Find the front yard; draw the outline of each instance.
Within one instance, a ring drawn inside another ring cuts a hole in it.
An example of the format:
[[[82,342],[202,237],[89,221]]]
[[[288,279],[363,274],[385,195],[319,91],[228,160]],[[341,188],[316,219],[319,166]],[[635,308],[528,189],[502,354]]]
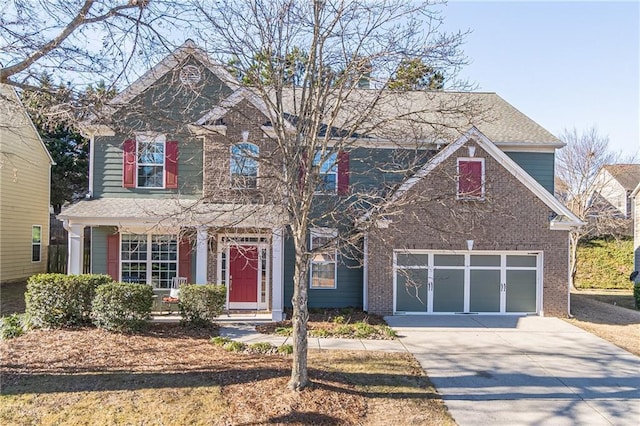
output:
[[[310,373],[314,385],[298,394],[286,390],[290,369],[290,358],[282,355],[253,355],[229,352],[209,342],[215,330],[189,331],[176,325],[158,323],[145,333],[134,335],[115,334],[95,329],[33,331],[22,337],[0,342],[2,389],[0,397],[0,424],[66,424],[257,424],[280,423],[303,424],[405,424],[454,424],[442,401],[417,363],[410,355],[367,352],[309,351]]]

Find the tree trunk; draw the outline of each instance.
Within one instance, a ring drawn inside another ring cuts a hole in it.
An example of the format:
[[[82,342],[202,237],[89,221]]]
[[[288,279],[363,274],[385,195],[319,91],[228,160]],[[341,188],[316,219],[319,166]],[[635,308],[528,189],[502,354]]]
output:
[[[308,385],[307,356],[308,343],[307,338],[308,306],[307,275],[308,269],[306,260],[306,256],[301,255],[306,249],[306,247],[297,246],[294,280],[293,309],[293,316],[292,320],[293,328],[293,360],[290,380],[288,386],[291,390],[298,391],[302,389]],[[296,245],[301,242],[296,240]],[[299,239],[304,241],[304,237]]]

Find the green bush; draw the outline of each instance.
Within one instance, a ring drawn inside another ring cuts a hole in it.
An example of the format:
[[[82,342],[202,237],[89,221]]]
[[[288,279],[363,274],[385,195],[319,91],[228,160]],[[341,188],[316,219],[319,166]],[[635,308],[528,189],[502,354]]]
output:
[[[250,352],[255,353],[264,354],[268,354],[273,352],[276,348],[276,347],[267,342],[257,342],[255,343],[249,344],[248,348]]]
[[[94,323],[97,327],[113,331],[119,331],[128,332],[140,330],[146,325],[150,315],[153,302],[153,291],[152,287],[144,284],[130,283],[111,283],[100,286],[96,291],[96,295],[93,301],[93,319]]]
[[[25,333],[30,327],[30,319],[28,315],[24,314],[13,314],[8,316],[0,318],[0,340],[5,340],[13,338],[19,337]]]
[[[194,326],[206,326],[211,324],[223,311],[226,300],[226,287],[219,285],[199,285],[187,284],[180,287],[180,295],[179,308],[183,323]]]
[[[212,338],[211,338],[210,342],[215,345],[218,346],[223,346],[227,343],[232,341],[231,339],[227,337],[217,336]]]
[[[89,323],[91,319],[92,302],[98,287],[114,281],[107,275],[75,275],[53,274],[39,274],[30,277],[27,283],[27,290],[25,294],[26,312],[31,318],[34,326],[53,328],[83,325]]]
[[[293,346],[290,344],[284,344],[277,348],[277,352],[284,355],[291,355],[293,352]]]
[[[635,301],[635,305],[637,309],[640,309],[640,281],[639,283],[635,283],[633,292]]]
[[[242,342],[236,341],[231,340],[223,345],[224,349],[230,352],[242,352],[246,349],[246,345]]]

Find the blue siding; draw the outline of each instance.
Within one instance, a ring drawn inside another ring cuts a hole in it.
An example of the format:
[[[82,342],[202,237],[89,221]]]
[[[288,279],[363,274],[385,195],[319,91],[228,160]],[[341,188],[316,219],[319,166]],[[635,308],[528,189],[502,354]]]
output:
[[[511,152],[507,152],[505,153],[521,167],[548,191],[552,194],[554,194],[554,175],[555,157],[554,153]]]
[[[122,184],[123,164],[123,153],[122,148],[124,140],[129,138],[123,135],[111,137],[102,137],[97,139],[94,145],[94,190],[93,194],[94,198],[109,197],[129,197],[138,195],[148,198],[174,198],[178,195],[190,198],[201,196],[202,192],[203,149],[201,140],[189,138],[185,136],[175,138],[170,133],[167,140],[178,140],[178,189],[123,188]]]
[[[95,274],[107,274],[107,237],[117,231],[117,229],[113,227],[93,227],[91,233],[91,272]]]
[[[362,307],[362,280],[363,278],[362,269],[359,262],[339,256],[337,276],[337,289],[309,289],[308,307],[312,308],[323,308]],[[284,299],[285,307],[292,308],[293,284],[293,278],[295,266],[295,252],[292,238],[286,238],[284,242]]]

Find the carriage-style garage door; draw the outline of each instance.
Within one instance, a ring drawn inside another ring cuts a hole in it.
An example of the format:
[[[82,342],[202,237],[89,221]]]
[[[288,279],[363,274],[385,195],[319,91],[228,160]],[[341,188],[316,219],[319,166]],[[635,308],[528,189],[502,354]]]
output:
[[[542,259],[541,253],[521,252],[446,252],[412,250],[394,252],[394,309],[396,313],[534,313],[540,312],[540,298]]]

